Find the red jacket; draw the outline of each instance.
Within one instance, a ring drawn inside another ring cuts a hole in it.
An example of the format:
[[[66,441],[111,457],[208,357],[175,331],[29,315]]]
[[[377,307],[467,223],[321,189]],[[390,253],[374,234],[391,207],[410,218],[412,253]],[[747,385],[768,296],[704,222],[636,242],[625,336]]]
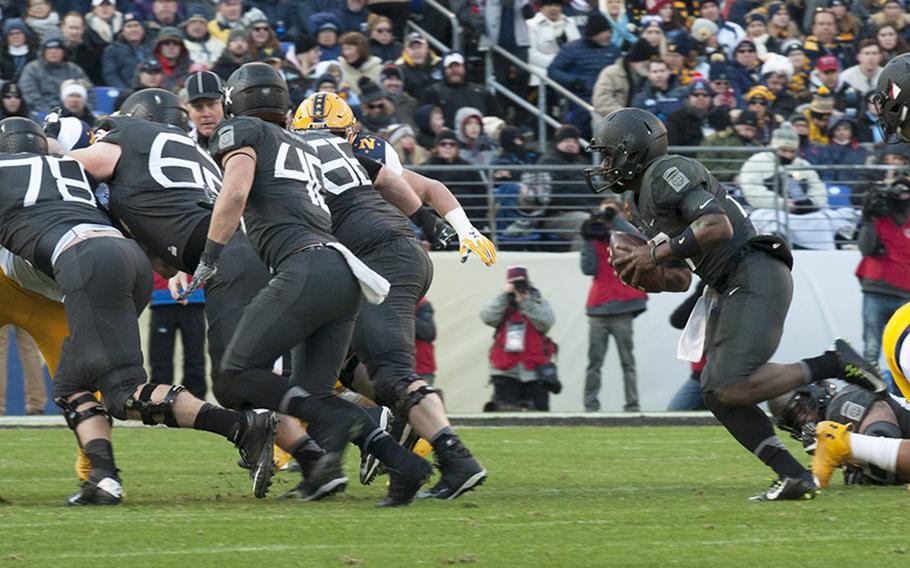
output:
[[[648,298],[647,293],[627,285],[616,275],[613,267],[609,262],[609,247],[607,243],[599,240],[593,242],[599,259],[597,273],[592,283],[589,293],[586,307],[590,308],[611,301],[620,301],[639,300]]]
[[[873,280],[882,280],[888,284],[900,289],[910,291],[910,218],[904,225],[899,227],[891,218],[886,217],[874,219],[875,229],[879,239],[886,249],[882,256],[864,256],[855,273],[858,278]]]
[[[493,344],[490,351],[490,362],[495,369],[508,370],[513,368],[521,362],[527,370],[533,370],[545,363],[550,362],[557,349],[556,344],[548,337],[540,332],[533,326],[528,317],[515,308],[510,306],[506,311],[502,322],[496,332]],[[523,322],[525,326],[525,347],[523,352],[507,352],[504,348],[507,329],[510,322]]]
[[[415,339],[416,357],[415,372],[418,374],[433,374],[437,370],[435,359],[434,348],[433,343],[419,339]],[[422,305],[429,302],[423,297],[417,304],[417,311],[419,311]]]

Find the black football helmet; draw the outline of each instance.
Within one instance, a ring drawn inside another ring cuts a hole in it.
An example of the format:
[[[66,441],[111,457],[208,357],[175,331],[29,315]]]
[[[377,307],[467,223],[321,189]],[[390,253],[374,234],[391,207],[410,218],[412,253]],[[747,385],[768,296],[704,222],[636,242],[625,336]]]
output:
[[[48,144],[46,136],[41,127],[33,121],[22,117],[10,117],[0,121],[0,153],[20,153],[24,152],[44,155],[48,154]]]
[[[624,108],[613,112],[601,120],[595,128],[589,150],[603,153],[603,161],[599,167],[585,169],[586,184],[592,192],[599,193],[609,189],[615,193],[625,192],[621,182],[631,180],[642,174],[650,163],[667,153],[667,131],[665,125],[654,115],[644,110],[635,108]],[[605,184],[595,187],[596,177],[603,178]]]
[[[168,124],[176,126],[184,132],[188,132],[189,118],[187,112],[178,96],[168,91],[158,88],[151,88],[138,91],[129,96],[123,103],[120,109],[120,114],[164,124]]]
[[[877,108],[879,116],[878,122],[886,135],[895,134],[899,140],[910,143],[910,52],[899,56],[889,61],[880,74],[876,87],[876,91],[871,100]]]
[[[264,63],[252,62],[243,65],[230,76],[224,86],[224,104],[226,113],[241,116],[255,116],[284,127],[290,105],[287,83],[275,69]]]
[[[778,419],[777,426],[783,430],[788,431],[793,438],[801,442],[807,449],[815,444],[815,426],[817,422],[825,419],[826,411],[832,397],[831,391],[826,383],[822,385],[812,383],[768,401],[770,412]]]

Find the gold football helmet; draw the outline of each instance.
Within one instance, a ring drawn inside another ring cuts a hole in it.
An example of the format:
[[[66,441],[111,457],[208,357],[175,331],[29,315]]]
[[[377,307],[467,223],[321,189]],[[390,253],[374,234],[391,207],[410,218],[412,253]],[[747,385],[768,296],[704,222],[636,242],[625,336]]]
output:
[[[345,100],[336,94],[325,92],[317,92],[304,100],[297,109],[292,124],[292,130],[327,129],[339,136],[349,139],[354,135],[354,125],[356,121],[352,110]]]

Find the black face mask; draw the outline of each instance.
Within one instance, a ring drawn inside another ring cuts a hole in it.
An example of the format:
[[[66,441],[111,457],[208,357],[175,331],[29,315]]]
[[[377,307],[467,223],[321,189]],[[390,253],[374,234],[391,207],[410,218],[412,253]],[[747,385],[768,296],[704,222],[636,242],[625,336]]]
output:
[[[785,165],[789,165],[793,162],[794,158],[787,158],[779,156],[778,157],[778,158],[781,164]]]

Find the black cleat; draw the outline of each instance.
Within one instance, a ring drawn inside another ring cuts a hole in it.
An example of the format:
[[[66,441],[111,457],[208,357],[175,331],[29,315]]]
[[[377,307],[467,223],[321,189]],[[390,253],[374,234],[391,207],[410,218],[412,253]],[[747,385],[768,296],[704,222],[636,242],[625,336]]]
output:
[[[428,490],[417,495],[418,499],[434,498],[438,499],[451,500],[483,484],[487,476],[487,472],[464,445],[455,437],[451,437],[447,442],[447,448],[436,451],[442,476],[438,483]]]
[[[429,462],[408,450],[405,466],[400,468],[395,468],[387,466],[390,477],[388,496],[377,505],[380,507],[394,507],[407,505],[412,501],[419,490],[432,476],[433,468]]]
[[[67,498],[66,504],[71,506],[86,505],[119,505],[122,501],[123,491],[119,480],[114,477],[106,476],[96,482],[89,480],[85,481],[77,492]]]
[[[310,474],[300,483],[280,498],[296,497],[302,501],[316,501],[344,491],[349,481],[342,468],[342,456],[340,452],[323,454],[310,468]]]
[[[811,474],[807,473],[806,475],[797,478],[789,477],[782,477],[774,481],[767,490],[757,495],[750,497],[749,500],[755,502],[793,500],[813,500],[820,489]]]
[[[250,477],[253,482],[253,493],[256,498],[264,498],[270,488],[274,465],[274,445],[278,421],[277,415],[272,412],[258,412],[254,410],[243,412],[237,435],[233,437],[235,441],[235,447],[239,450],[241,460],[249,465]]]
[[[362,485],[370,485],[378,475],[385,472],[384,467],[378,459],[370,453],[362,452],[361,457],[359,480]],[[391,431],[395,423],[395,419],[392,411],[388,408],[383,406],[364,409],[378,425],[382,429],[387,432]]]
[[[868,362],[843,339],[837,339],[835,343],[835,352],[841,367],[840,377],[847,382],[861,387],[875,393],[883,393],[887,391],[888,386],[874,365]]]

